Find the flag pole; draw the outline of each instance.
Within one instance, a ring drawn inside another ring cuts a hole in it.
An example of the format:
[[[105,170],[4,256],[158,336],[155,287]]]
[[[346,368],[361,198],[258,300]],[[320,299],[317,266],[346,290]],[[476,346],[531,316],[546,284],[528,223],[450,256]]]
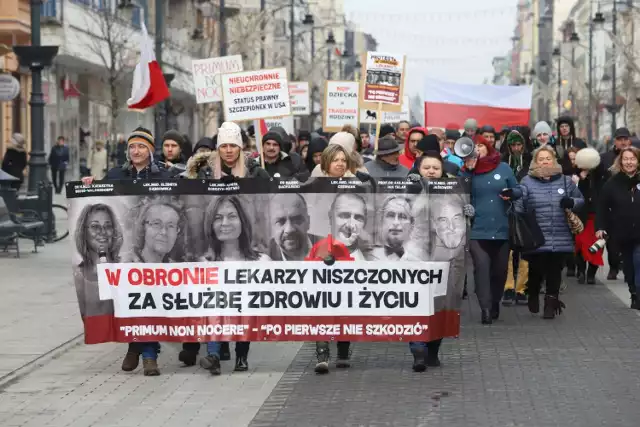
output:
[[[374,154],[377,156],[378,147],[380,130],[381,126],[382,106],[382,102],[378,102],[377,114],[376,121],[376,137],[375,141]]]

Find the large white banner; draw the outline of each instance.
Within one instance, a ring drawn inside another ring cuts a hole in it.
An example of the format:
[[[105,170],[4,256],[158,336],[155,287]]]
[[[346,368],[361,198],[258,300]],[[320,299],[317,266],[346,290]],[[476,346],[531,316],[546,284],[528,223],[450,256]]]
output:
[[[291,115],[287,71],[284,67],[279,69],[251,71],[222,75],[223,96],[225,117],[226,121],[243,121]]]

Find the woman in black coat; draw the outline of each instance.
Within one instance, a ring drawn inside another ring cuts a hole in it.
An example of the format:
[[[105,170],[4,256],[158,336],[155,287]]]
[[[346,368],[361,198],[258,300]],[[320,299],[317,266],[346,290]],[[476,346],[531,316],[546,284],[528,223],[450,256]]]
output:
[[[19,133],[14,133],[10,139],[10,144],[5,153],[2,163],[2,170],[11,175],[19,179],[19,181],[15,181],[10,185],[18,191],[24,180],[24,171],[27,165],[27,155],[25,147],[25,138]]]

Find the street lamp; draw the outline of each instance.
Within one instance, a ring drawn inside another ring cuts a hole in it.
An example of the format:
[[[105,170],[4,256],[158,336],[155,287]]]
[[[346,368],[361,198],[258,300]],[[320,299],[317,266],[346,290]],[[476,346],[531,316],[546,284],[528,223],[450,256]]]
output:
[[[574,48],[578,46],[579,46],[580,38],[577,32],[573,32],[570,37],[570,41],[571,43]]]
[[[328,38],[327,36],[326,43],[325,41],[328,50],[327,65],[327,80],[331,80],[332,76],[332,69],[331,64],[332,54],[332,50],[334,47],[336,43],[335,37],[334,36],[333,31],[329,31]]]
[[[600,30],[604,28],[605,19],[603,14],[602,13],[598,11],[595,15],[592,21],[593,25],[594,25],[595,29]]]
[[[344,78],[344,69],[346,64],[343,63],[343,59],[347,59],[351,56],[350,52],[346,49],[345,49],[340,56],[339,60],[340,68],[340,79],[343,80]]]
[[[306,14],[302,22],[303,26],[308,30],[314,29],[313,28],[314,24],[314,19],[312,14]]]
[[[561,112],[562,105],[561,103],[562,81],[562,72],[561,66],[562,62],[561,51],[560,47],[555,47],[552,53],[552,56],[557,59],[558,76],[557,83],[558,88],[557,89],[557,110],[558,116]]]

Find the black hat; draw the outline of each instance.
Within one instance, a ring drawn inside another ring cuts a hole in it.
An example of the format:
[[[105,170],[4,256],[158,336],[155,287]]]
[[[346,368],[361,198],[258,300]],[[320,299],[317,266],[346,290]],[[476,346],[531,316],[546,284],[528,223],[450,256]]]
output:
[[[305,130],[301,130],[298,134],[298,138],[299,142],[301,140],[310,141],[311,139],[311,134],[310,132]]]
[[[184,144],[184,138],[182,134],[175,130],[168,130],[168,131],[164,133],[162,139],[162,143],[163,143],[168,140],[172,140],[176,142],[181,148]]]
[[[208,148],[215,152],[216,148],[216,147],[215,143],[212,138],[206,137],[202,137],[196,144],[194,148],[194,153],[195,151],[196,153],[199,148],[204,147]]]
[[[416,148],[424,153],[427,152],[434,152],[432,151],[439,152],[440,148],[439,140],[437,136],[433,134],[430,134],[423,137],[418,143]]]
[[[390,134],[395,133],[395,129],[392,125],[388,124],[385,124],[381,126],[380,131],[380,135],[377,137],[382,138]]]
[[[269,140],[272,140],[276,142],[280,147],[282,151],[283,143],[283,138],[280,132],[274,131],[268,131],[262,138],[263,143]]]
[[[478,133],[482,134],[485,133],[491,133],[496,134],[496,131],[494,127],[489,125],[484,125],[480,130]]]
[[[378,142],[378,148],[375,155],[382,156],[392,154],[398,152],[402,149],[397,142],[392,136],[388,135],[387,136],[380,138]]]
[[[617,129],[616,130],[614,134],[614,139],[621,138],[630,138],[631,136],[631,134],[627,127],[622,127]]]
[[[448,140],[452,140],[457,141],[461,136],[460,132],[458,130],[452,129],[447,129],[445,133],[445,139]]]

